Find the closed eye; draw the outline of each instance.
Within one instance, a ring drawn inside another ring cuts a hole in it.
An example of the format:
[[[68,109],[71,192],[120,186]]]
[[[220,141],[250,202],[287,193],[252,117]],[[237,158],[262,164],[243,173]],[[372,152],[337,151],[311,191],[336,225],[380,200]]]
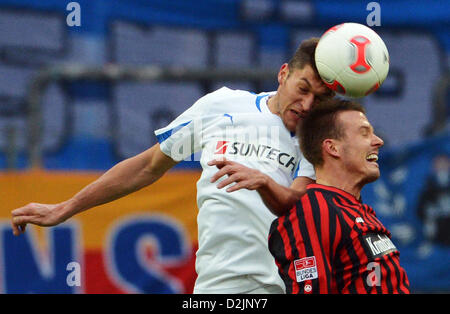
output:
[[[360,126],[360,131],[361,135],[365,136],[365,137],[369,135],[372,131],[373,133],[373,129],[370,127],[366,126],[362,126],[361,128]]]
[[[309,91],[310,90],[303,88],[301,88],[299,89],[301,94],[307,94]]]

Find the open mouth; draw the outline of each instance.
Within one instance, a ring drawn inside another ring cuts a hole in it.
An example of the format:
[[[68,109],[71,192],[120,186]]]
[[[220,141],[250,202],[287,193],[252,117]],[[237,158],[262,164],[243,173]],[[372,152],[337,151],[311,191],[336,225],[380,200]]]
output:
[[[374,153],[372,153],[366,156],[366,160],[370,162],[377,162],[378,160],[378,155]]]
[[[303,118],[303,115],[299,112],[296,111],[292,109],[289,110],[299,118]]]

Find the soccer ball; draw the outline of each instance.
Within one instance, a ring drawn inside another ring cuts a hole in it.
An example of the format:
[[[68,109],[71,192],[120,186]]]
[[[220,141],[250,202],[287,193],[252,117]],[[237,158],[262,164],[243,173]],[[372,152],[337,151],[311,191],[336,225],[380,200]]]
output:
[[[356,98],[363,97],[377,90],[381,85],[387,76],[389,69],[389,56],[388,51],[381,37],[374,31],[368,27],[361,24],[353,23],[344,23],[331,28],[322,35],[316,48],[315,57],[316,66],[321,77],[325,84],[331,89],[344,96]]]

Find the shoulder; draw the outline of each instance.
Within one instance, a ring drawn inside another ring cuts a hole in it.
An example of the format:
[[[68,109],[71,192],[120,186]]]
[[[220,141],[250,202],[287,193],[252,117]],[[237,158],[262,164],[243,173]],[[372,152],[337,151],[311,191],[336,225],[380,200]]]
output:
[[[284,214],[283,215],[276,218],[271,224],[269,234],[272,234],[278,232],[280,227],[284,227],[283,226],[286,220],[289,220],[289,218],[293,213],[294,212],[295,214],[296,209],[297,209],[295,204],[293,207]]]
[[[337,212],[337,207],[334,201],[334,195],[325,190],[314,188],[307,188],[306,192],[297,203],[295,207],[296,207],[297,214],[301,216],[310,215],[317,216],[315,215],[334,214]]]
[[[259,95],[248,91],[242,90],[234,90],[227,87],[224,87],[205,95],[197,101],[196,105],[206,108],[212,113],[216,112],[229,111],[230,109],[238,111],[247,110],[254,107],[256,108],[256,100]]]
[[[223,87],[203,96],[201,99],[208,101],[218,102],[223,101],[229,99],[237,98],[250,99],[254,99],[258,96],[257,95],[248,91],[240,90],[235,90],[224,86],[225,87]]]

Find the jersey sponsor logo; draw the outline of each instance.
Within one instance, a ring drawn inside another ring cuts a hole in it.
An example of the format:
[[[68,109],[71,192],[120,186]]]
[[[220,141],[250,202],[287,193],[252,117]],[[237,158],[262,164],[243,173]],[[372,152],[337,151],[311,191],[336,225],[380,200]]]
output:
[[[313,257],[307,257],[300,259],[294,260],[294,264],[297,282],[301,282],[318,278],[318,273],[317,269],[315,256],[311,256]]]
[[[222,155],[226,153],[228,146],[229,142],[227,141],[218,141],[216,146],[215,153],[216,154],[220,154]]]
[[[237,141],[233,142],[225,141],[218,141],[215,150],[215,154],[240,156],[248,158],[263,159],[270,160],[278,162],[278,164],[287,168],[291,168],[291,171],[294,171],[297,161],[296,157],[292,156],[273,147],[267,145],[259,144],[260,145],[239,142]]]
[[[369,249],[372,254],[372,258],[377,258],[392,252],[397,251],[397,249],[387,235],[383,234],[375,234],[371,233],[363,236],[363,238],[364,242]]]

